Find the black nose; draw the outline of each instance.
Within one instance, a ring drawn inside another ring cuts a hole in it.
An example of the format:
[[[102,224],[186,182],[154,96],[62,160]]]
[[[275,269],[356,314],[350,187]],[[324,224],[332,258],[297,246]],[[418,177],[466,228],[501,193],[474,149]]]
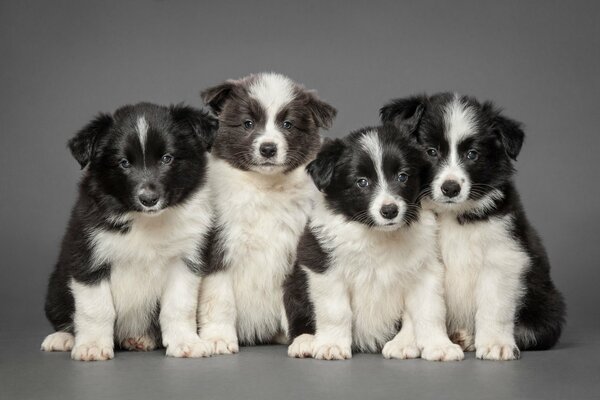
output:
[[[460,192],[461,191],[461,187],[459,183],[455,181],[451,180],[449,180],[442,183],[441,190],[444,195],[450,198],[456,197]]]
[[[276,155],[277,151],[277,146],[275,143],[269,142],[265,142],[260,145],[259,150],[261,155],[267,158],[270,158]]]
[[[156,192],[150,191],[143,191],[143,192],[139,194],[138,198],[139,198],[140,203],[146,207],[151,207],[155,206],[158,202],[159,200],[159,196]]]
[[[380,213],[383,217],[387,219],[391,219],[395,218],[398,214],[398,209],[397,205],[393,204],[386,204],[381,207],[380,212]]]

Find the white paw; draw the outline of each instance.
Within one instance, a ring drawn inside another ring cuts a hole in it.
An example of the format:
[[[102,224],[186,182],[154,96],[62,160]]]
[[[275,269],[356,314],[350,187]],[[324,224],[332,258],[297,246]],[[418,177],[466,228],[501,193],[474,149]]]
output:
[[[114,352],[112,342],[112,340],[110,345],[107,343],[105,344],[100,341],[90,341],[92,342],[76,343],[75,344],[71,352],[71,357],[73,360],[84,361],[100,361],[109,360],[114,358]]]
[[[315,344],[314,349],[314,358],[322,360],[341,360],[350,359],[352,356],[351,347],[334,343],[326,343],[322,344]]]
[[[121,340],[120,347],[123,349],[131,351],[151,351],[157,348],[156,343],[154,339],[146,335],[141,336],[128,338]]]
[[[382,355],[387,359],[412,359],[420,357],[420,351],[417,346],[413,343],[404,343],[399,340],[391,340],[385,344],[382,351]]]
[[[520,358],[520,352],[516,344],[512,343],[489,343],[491,344],[480,345],[476,346],[476,357],[480,359],[491,360],[504,360],[502,361],[516,360]]]
[[[421,358],[431,361],[459,361],[464,359],[464,353],[459,345],[448,342],[447,344],[429,345],[424,345],[421,354]]]
[[[49,352],[56,351],[69,351],[73,348],[74,342],[74,336],[70,333],[58,331],[54,333],[47,336],[44,340],[41,346],[41,350]]]
[[[314,335],[308,334],[302,334],[294,339],[294,340],[288,347],[288,357],[299,358],[312,357],[313,353]]]
[[[465,351],[475,351],[474,340],[474,336],[468,333],[468,330],[460,329],[450,335],[450,340],[454,343],[458,345]]]
[[[191,358],[210,357],[213,353],[213,348],[211,343],[198,337],[194,337],[180,342],[175,342],[172,344],[166,346],[166,355],[171,357],[184,358]]]
[[[213,354],[218,355],[223,355],[234,354],[239,352],[239,346],[237,338],[213,337],[211,338],[204,338],[210,345],[212,349]]]

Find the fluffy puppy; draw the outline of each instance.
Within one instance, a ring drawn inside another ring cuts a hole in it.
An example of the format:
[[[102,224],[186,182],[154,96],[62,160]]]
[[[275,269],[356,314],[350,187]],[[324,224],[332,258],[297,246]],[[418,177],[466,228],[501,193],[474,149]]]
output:
[[[550,266],[546,252],[538,236],[527,219],[513,181],[513,163],[522,148],[524,134],[519,123],[506,117],[489,102],[481,103],[474,98],[442,92],[431,97],[421,96],[395,100],[381,109],[382,121],[402,124],[405,119],[419,121],[414,135],[431,165],[431,183],[423,205],[437,212],[440,228],[439,245],[446,268],[445,288],[448,311],[447,325],[451,336],[467,350],[475,349],[477,358],[495,360],[511,360],[519,358],[521,350],[538,350],[551,348],[560,337],[565,314],[565,304],[550,277]]]
[[[296,255],[297,243],[303,231],[316,192],[305,171],[306,164],[313,159],[320,145],[319,128],[329,128],[337,112],[333,107],[318,99],[314,92],[308,91],[285,76],[272,73],[263,73],[236,80],[230,80],[202,92],[202,98],[218,117],[220,124],[211,156],[208,180],[212,192],[215,209],[215,226],[212,232],[208,264],[202,286],[199,313],[201,338],[212,341],[216,354],[230,354],[238,351],[238,343],[252,344],[286,340],[287,324],[283,305],[282,282],[291,271]]]
[[[421,210],[418,203],[425,163],[421,154],[402,133],[390,126],[358,130],[342,140],[338,139],[326,143],[315,160],[307,168],[321,193],[301,240],[293,275],[286,281],[285,302],[293,341],[287,352],[292,357],[310,357],[329,360],[350,358],[352,349],[368,352],[383,352],[384,357],[401,359],[421,357],[428,360],[459,360],[464,357],[461,348],[450,341],[446,333],[443,294],[443,269],[436,252],[436,222],[432,211]]]
[[[153,350],[162,339],[168,356],[195,357],[210,355],[212,348],[198,337],[196,317],[198,291],[202,266],[201,254],[211,219],[208,188],[206,184],[207,152],[217,128],[217,121],[203,111],[183,106],[165,107],[146,103],[121,107],[113,114],[101,114],[88,124],[69,141],[69,149],[85,171],[79,186],[79,196],[73,209],[56,268],[50,278],[45,306],[46,314],[56,332],[46,337],[42,344],[44,351],[70,351],[74,360],[105,360],[113,358],[115,341],[123,350]]]

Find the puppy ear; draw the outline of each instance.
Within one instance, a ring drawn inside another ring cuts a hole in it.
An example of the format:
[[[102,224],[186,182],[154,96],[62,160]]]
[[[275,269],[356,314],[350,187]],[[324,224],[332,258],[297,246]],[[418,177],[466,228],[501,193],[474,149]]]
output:
[[[97,144],[99,139],[108,132],[114,121],[111,115],[103,113],[99,115],[75,134],[75,136],[68,141],[68,147],[74,157],[78,162],[82,169],[91,161]]]
[[[308,108],[312,115],[318,127],[328,129],[331,127],[333,121],[337,114],[337,110],[332,106],[325,102],[319,99],[315,91],[307,91],[308,98],[306,103],[306,107]]]
[[[208,151],[211,148],[218,129],[218,120],[212,116],[206,111],[183,105],[184,104],[180,104],[169,107],[173,119],[177,125],[183,129],[188,129],[200,138],[204,146]]]
[[[401,131],[411,134],[416,134],[426,104],[427,98],[424,96],[414,96],[412,97],[404,98],[392,100],[380,109],[380,114],[381,120],[384,124],[388,123],[392,124]]]
[[[228,80],[218,85],[206,89],[201,92],[200,95],[205,105],[208,106],[217,116],[222,110],[223,106],[225,102],[233,93],[233,91],[236,86],[236,82],[232,80]]]
[[[524,140],[525,135],[522,128],[522,124],[512,119],[506,117],[501,114],[501,111],[494,107],[494,105],[490,102],[485,102],[482,107],[483,111],[490,114],[491,119],[492,129],[498,137],[504,148],[508,156],[515,161],[521,150]]]
[[[330,184],[334,173],[335,167],[345,147],[345,145],[343,141],[339,139],[326,139],[321,148],[315,160],[308,164],[306,168],[307,171],[320,191],[324,191]]]

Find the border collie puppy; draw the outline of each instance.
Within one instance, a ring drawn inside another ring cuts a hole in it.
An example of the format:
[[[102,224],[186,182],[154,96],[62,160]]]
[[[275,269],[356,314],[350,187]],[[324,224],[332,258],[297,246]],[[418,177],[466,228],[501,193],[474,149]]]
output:
[[[320,146],[319,128],[329,128],[337,111],[314,94],[281,74],[261,73],[238,80],[230,80],[202,92],[201,97],[219,118],[219,126],[210,160],[208,182],[211,188],[215,210],[215,224],[212,234],[206,276],[202,284],[199,312],[200,337],[213,343],[215,354],[228,354],[238,352],[238,344],[252,344],[286,341],[287,325],[283,302],[282,283],[291,270],[296,256],[297,245],[306,223],[316,192],[305,170],[306,164],[314,158]]]
[[[169,357],[197,357],[211,355],[211,347],[197,336],[196,311],[202,261],[201,255],[211,219],[209,192],[206,184],[207,152],[217,128],[217,121],[203,111],[183,106],[165,107],[146,103],[121,107],[113,115],[101,114],[82,129],[69,142],[70,151],[85,171],[79,186],[79,196],[72,213],[57,265],[50,278],[45,308],[47,317],[56,331],[43,341],[42,349],[46,351],[70,351],[74,360],[106,360],[114,357],[114,342],[123,349],[148,351],[156,348],[161,339]]]
[[[565,304],[550,277],[550,266],[546,252],[537,234],[528,222],[512,179],[514,171],[513,164],[521,149],[524,137],[520,124],[504,116],[491,102],[480,103],[474,98],[442,92],[431,97],[421,96],[395,100],[381,109],[382,121],[402,124],[405,119],[419,120],[414,135],[432,165],[431,184],[423,205],[435,211],[439,222],[439,245],[446,268],[445,291],[448,310],[447,326],[451,337],[466,350],[475,350],[478,358],[494,360],[511,360],[519,358],[521,350],[538,350],[551,348],[559,340],[565,315]]]
[[[286,281],[285,302],[288,315],[290,336],[294,340],[287,350],[291,357],[310,357],[329,360],[351,358],[351,350],[370,352],[382,351],[384,357],[401,359],[421,357],[428,360],[462,360],[462,349],[448,339],[445,326],[445,307],[443,297],[443,268],[436,251],[436,224],[434,213],[419,208],[419,196],[425,159],[405,135],[390,125],[384,127],[366,128],[352,133],[343,140],[337,139],[326,143],[315,160],[306,168],[321,193],[301,240],[293,275]]]

